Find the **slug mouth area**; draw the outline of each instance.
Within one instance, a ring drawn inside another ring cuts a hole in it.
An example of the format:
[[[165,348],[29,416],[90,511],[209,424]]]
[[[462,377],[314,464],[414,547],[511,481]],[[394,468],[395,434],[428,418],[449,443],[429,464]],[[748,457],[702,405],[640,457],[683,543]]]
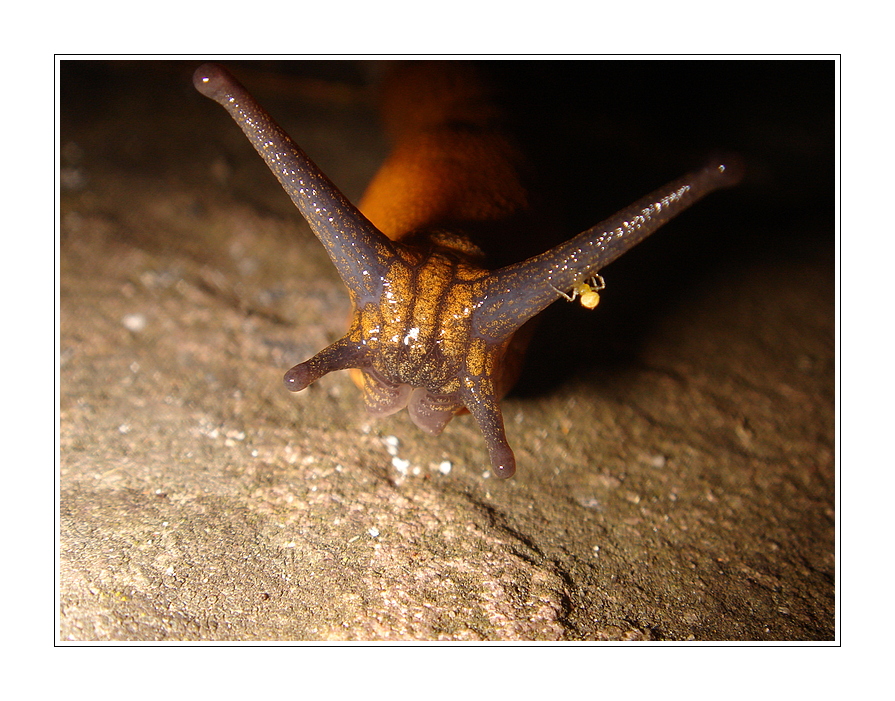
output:
[[[412,391],[408,404],[408,411],[412,420],[419,428],[433,436],[439,435],[450,421],[463,407],[455,395],[440,395],[434,394],[422,388],[417,388]]]
[[[371,415],[379,417],[389,416],[399,411],[408,405],[413,388],[409,385],[388,380],[372,367],[361,368],[360,379],[366,408]]]
[[[441,395],[432,393],[424,388],[415,388],[408,384],[393,382],[385,378],[373,367],[361,370],[361,380],[366,408],[372,416],[387,416],[395,413],[406,407],[414,424],[430,435],[439,435],[457,412],[464,408],[457,395]]]

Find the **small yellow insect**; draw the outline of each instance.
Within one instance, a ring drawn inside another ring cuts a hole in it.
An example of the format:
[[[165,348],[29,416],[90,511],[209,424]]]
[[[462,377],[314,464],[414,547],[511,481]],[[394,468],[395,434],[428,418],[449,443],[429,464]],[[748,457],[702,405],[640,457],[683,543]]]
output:
[[[579,297],[582,306],[588,309],[592,309],[596,307],[600,300],[599,291],[605,289],[605,282],[601,275],[597,274],[586,280],[576,283],[573,287],[570,293],[559,292],[563,297],[569,301],[573,301]]]

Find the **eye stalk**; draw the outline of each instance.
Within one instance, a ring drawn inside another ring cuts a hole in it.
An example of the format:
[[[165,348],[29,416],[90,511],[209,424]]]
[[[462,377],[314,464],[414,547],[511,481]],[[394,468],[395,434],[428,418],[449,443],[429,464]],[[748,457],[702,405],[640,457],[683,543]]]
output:
[[[666,223],[712,191],[737,184],[742,176],[742,167],[735,158],[727,161],[713,160],[700,169],[665,185],[600,223],[586,230],[568,241],[525,261],[493,272],[475,312],[474,324],[476,332],[484,337],[494,339],[505,338],[564,294],[563,290],[573,289],[642,241]]]
[[[394,256],[393,243],[377,230],[293,141],[230,73],[216,64],[203,64],[194,73],[193,82],[198,91],[222,105],[245,134],[299,210],[323,245],[354,300],[361,305],[381,295],[381,284],[390,260]]]

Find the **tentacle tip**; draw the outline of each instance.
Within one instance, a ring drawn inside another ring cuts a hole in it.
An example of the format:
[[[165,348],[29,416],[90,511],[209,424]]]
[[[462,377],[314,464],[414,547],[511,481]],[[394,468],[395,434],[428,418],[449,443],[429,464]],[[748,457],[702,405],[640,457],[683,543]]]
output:
[[[706,166],[707,170],[711,171],[714,176],[718,178],[719,185],[722,187],[729,187],[739,184],[743,178],[746,169],[742,157],[734,153],[723,153],[721,154],[714,154]]]
[[[222,91],[231,80],[232,80],[226,70],[214,63],[204,63],[195,70],[193,76],[193,85],[199,92],[208,97],[217,101]]]
[[[495,476],[500,479],[506,479],[510,478],[515,474],[516,468],[515,463],[508,463],[510,464],[492,465],[492,471]]]
[[[292,392],[298,392],[306,388],[312,381],[307,363],[302,363],[293,367],[284,374],[283,381],[286,389]]]
[[[499,455],[492,455],[491,468],[494,475],[500,479],[507,479],[513,477],[516,471],[516,463],[514,455],[508,445],[505,450],[501,450]]]

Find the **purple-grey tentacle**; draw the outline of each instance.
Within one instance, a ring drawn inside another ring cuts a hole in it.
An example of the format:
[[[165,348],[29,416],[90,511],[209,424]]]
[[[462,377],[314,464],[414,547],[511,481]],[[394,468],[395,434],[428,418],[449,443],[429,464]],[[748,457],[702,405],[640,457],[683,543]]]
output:
[[[686,175],[647,195],[608,219],[544,253],[494,272],[489,278],[473,315],[473,331],[489,341],[499,341],[506,338],[523,324],[561,296],[564,292],[610,263],[710,192],[737,183],[740,177],[741,168],[736,160],[726,161],[713,161],[700,170]]]
[[[321,377],[333,371],[351,368],[363,367],[369,363],[368,353],[363,345],[344,337],[318,353],[308,360],[293,367],[285,373],[283,380],[286,388],[294,392],[299,392]]]
[[[230,73],[216,64],[202,64],[194,74],[194,85],[198,91],[222,105],[241,128],[302,214],[325,248],[343,280],[361,308],[370,300],[378,299],[388,262],[395,255],[392,243],[354,206],[293,141]]]

